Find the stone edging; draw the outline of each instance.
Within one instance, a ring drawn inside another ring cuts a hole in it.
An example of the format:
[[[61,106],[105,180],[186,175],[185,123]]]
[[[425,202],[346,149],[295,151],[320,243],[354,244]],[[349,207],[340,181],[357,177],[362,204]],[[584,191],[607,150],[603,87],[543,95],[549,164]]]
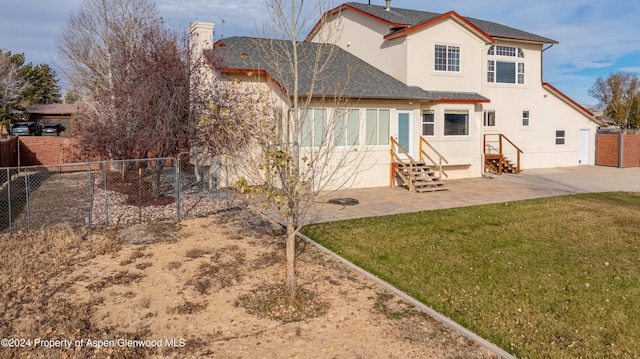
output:
[[[402,298],[407,302],[416,307],[444,325],[456,331],[466,338],[489,350],[504,359],[517,359],[517,358],[496,345],[488,341],[442,314],[429,307],[374,275],[366,271],[302,234],[298,232],[298,237],[356,271]]]

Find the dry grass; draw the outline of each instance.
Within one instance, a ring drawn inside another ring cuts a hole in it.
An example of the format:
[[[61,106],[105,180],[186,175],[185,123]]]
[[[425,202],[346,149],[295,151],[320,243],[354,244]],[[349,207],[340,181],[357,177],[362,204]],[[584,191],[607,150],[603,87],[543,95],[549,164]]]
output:
[[[185,347],[141,348],[113,347],[101,350],[85,347],[71,349],[1,349],[1,358],[102,358],[195,357],[346,357],[380,357],[380,350],[385,350],[385,357],[465,357],[492,358],[490,354],[460,339],[459,335],[436,325],[421,315],[398,315],[408,308],[396,298],[380,294],[347,267],[301,243],[298,247],[299,274],[303,284],[293,300],[289,300],[280,284],[283,259],[282,239],[274,229],[260,232],[265,223],[247,210],[219,214],[209,219],[199,219],[182,223],[194,237],[185,239],[182,230],[175,241],[151,241],[142,243],[135,238],[147,232],[147,228],[111,230],[95,234],[74,232],[67,227],[21,235],[17,240],[0,240],[0,255],[3,265],[0,271],[0,336],[7,337],[70,339],[89,338],[97,340],[183,338]],[[223,225],[231,234],[243,232],[243,241],[217,235]],[[210,230],[199,231],[198,225],[212,222]],[[448,355],[425,355],[433,352],[432,347]],[[378,343],[365,346],[361,344],[372,340]],[[325,351],[318,351],[321,342]]]
[[[167,311],[168,314],[177,314],[181,315],[199,313],[207,307],[207,302],[199,303],[195,303],[190,301],[186,301],[175,307],[168,308]]]
[[[0,276],[0,337],[5,338],[102,338],[108,339],[119,338],[137,338],[141,333],[128,333],[110,328],[106,334],[104,328],[98,329],[91,321],[92,308],[96,303],[72,303],[57,295],[65,291],[70,283],[58,283],[55,278],[70,272],[74,266],[85,262],[98,255],[114,253],[120,246],[117,240],[107,236],[75,232],[69,226],[61,225],[46,230],[15,234],[11,241],[6,237],[0,239],[0,262],[4,264]],[[93,348],[82,347],[69,351],[55,352],[55,357],[76,358],[88,358],[96,354]],[[144,358],[148,352],[134,348],[113,348],[111,356],[121,358]],[[2,358],[24,358],[25,348],[2,348]],[[28,349],[31,358],[49,358],[53,355],[50,349],[42,347]],[[104,297],[97,297],[95,301],[104,300]],[[127,276],[119,276],[120,280]]]
[[[254,290],[251,293],[243,295],[239,298],[239,304],[246,308],[249,313],[257,315],[260,317],[273,319],[284,323],[295,322],[324,315],[328,309],[328,304],[317,298],[313,292],[302,288],[298,288],[293,298],[290,298],[283,285],[269,285],[265,284]]]

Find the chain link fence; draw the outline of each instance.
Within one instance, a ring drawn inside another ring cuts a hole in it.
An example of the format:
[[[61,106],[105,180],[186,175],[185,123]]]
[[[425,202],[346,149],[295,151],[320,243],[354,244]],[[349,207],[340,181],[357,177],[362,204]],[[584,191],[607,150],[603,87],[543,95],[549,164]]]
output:
[[[192,161],[190,154],[182,154],[177,158],[165,158],[95,162],[40,166],[0,168],[0,233],[13,234],[17,232],[44,228],[60,223],[68,223],[74,227],[95,227],[166,220],[179,221],[184,218],[204,215],[242,205],[243,201],[233,196],[228,186],[220,187],[216,180],[207,175],[200,177],[195,174],[203,169]]]
[[[212,156],[206,152],[200,152],[196,147],[195,151],[179,153],[178,157],[179,175],[178,182],[180,199],[186,204],[193,204],[206,200],[218,203],[224,203],[225,208],[237,205],[231,192],[228,191],[229,185],[226,179],[228,176],[228,167],[226,158],[223,160],[216,156]],[[184,205],[183,207],[190,215],[195,216],[207,214],[208,209],[203,206],[194,206]]]

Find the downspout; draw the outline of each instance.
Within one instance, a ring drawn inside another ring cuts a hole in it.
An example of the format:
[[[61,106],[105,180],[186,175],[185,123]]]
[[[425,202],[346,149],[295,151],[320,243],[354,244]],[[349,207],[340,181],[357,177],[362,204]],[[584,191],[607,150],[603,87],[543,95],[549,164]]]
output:
[[[545,82],[544,81],[543,74],[543,69],[544,63],[543,58],[544,52],[552,47],[553,47],[554,44],[552,43],[547,47],[542,49],[541,54],[541,72],[540,70],[541,76],[541,83]]]
[[[480,93],[483,97],[484,95],[486,76],[488,56],[487,55],[487,49],[483,47],[480,51],[481,51],[481,65],[480,88]],[[481,159],[481,163],[480,170],[481,178],[486,176],[485,159],[485,154],[486,148],[484,127],[482,122],[482,125],[480,127],[480,136],[482,140]],[[482,106],[483,117],[482,121],[484,120],[484,103]]]

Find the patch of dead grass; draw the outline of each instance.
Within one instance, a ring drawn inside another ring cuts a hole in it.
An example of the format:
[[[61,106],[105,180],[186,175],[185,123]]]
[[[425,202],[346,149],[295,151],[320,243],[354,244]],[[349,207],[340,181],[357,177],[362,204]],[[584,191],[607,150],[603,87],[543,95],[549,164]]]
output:
[[[190,301],[186,301],[177,306],[168,308],[167,311],[168,314],[177,314],[181,315],[198,313],[207,308],[208,304],[205,302],[199,303],[195,303]]]
[[[128,285],[132,283],[137,282],[144,276],[138,273],[131,273],[127,271],[120,271],[116,273],[100,280],[96,282],[89,284],[86,288],[90,291],[100,291],[108,287],[116,285]]]
[[[69,225],[59,225],[40,231],[14,234],[14,239],[0,238],[0,261],[3,265],[0,274],[0,337],[10,337],[37,338],[45,336],[52,338],[94,338],[109,339],[122,338],[133,339],[141,333],[128,333],[116,328],[98,328],[92,321],[93,308],[106,300],[103,296],[97,296],[87,302],[72,302],[57,294],[67,291],[72,283],[61,283],[56,279],[71,272],[76,265],[81,265],[98,255],[113,254],[120,248],[120,241],[109,235],[108,231],[91,233],[83,231],[74,231]],[[77,347],[72,351],[56,352],[44,347],[30,348],[27,355],[31,358],[86,358],[99,356],[95,348],[85,347]],[[114,358],[141,358],[149,354],[148,350],[137,348],[112,348],[109,355]],[[3,348],[1,356],[5,358],[23,358],[27,353],[24,348]],[[87,278],[81,276],[72,276],[70,281],[82,281]]]
[[[302,321],[308,318],[314,318],[325,314],[329,307],[328,303],[322,301],[311,291],[301,287],[297,289],[293,298],[286,293],[284,285],[279,284],[275,285],[264,284],[249,293],[239,297],[239,304],[246,309],[248,313],[256,315],[263,318],[267,318],[279,321],[285,323]]]

